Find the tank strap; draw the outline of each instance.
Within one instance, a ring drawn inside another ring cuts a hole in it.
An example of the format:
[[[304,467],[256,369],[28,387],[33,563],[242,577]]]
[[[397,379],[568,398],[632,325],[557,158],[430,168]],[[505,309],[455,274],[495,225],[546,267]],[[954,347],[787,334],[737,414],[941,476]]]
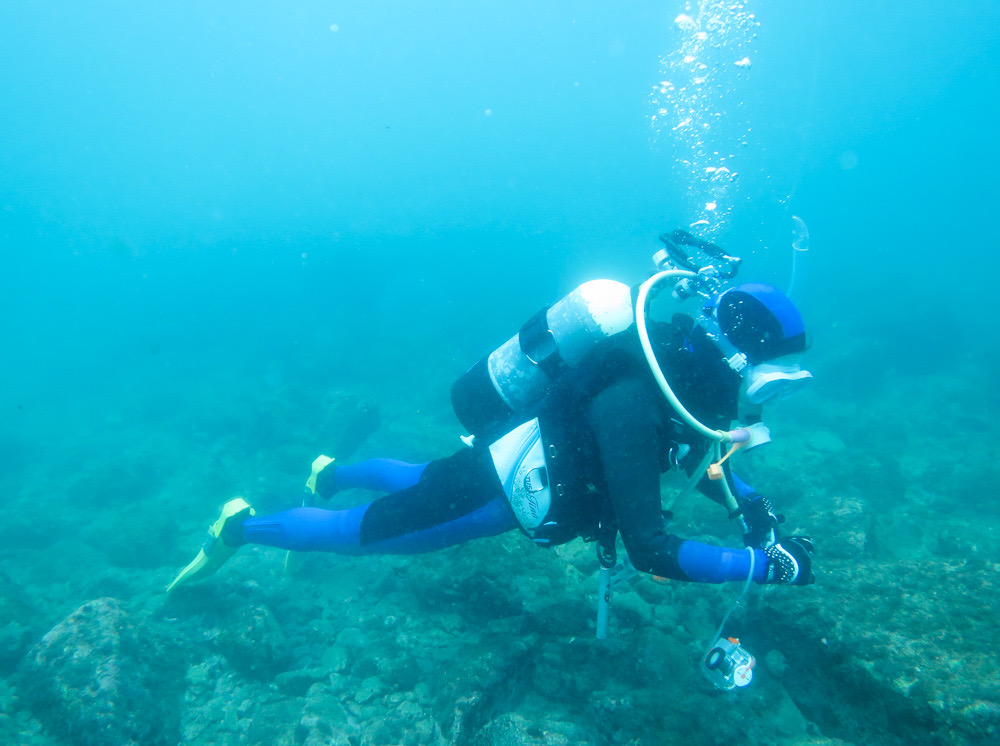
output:
[[[551,379],[557,379],[567,366],[560,355],[555,337],[549,328],[547,318],[548,307],[544,307],[530,318],[520,329],[518,337],[520,349],[530,362],[536,365]]]

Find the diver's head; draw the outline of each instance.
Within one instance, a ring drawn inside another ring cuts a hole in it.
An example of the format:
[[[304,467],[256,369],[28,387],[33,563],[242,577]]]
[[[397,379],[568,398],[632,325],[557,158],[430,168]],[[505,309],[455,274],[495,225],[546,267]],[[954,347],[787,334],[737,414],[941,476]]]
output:
[[[754,410],[769,399],[788,396],[813,376],[800,365],[801,356],[807,346],[803,320],[797,308],[784,293],[770,285],[759,283],[744,283],[723,292],[704,311],[703,325],[710,336],[723,353],[730,367],[741,375],[740,410]]]
[[[716,298],[714,310],[720,329],[732,345],[746,356],[748,363],[753,366],[791,355],[800,355],[806,348],[804,323],[798,310],[789,298],[773,286],[761,283],[743,283],[724,292]]]

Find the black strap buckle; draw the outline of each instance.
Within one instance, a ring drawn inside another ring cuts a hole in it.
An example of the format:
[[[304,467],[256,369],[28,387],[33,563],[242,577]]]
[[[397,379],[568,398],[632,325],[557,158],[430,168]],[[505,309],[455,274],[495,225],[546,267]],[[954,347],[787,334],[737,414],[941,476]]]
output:
[[[542,309],[528,320],[520,329],[518,337],[521,351],[531,363],[538,366],[551,378],[555,379],[566,365],[559,354],[557,343],[553,333],[548,327],[547,316],[548,307]]]

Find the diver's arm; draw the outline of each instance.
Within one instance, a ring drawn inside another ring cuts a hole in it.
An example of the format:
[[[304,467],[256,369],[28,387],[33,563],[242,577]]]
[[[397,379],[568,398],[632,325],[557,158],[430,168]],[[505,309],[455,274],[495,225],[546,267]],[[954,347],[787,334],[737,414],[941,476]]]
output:
[[[743,518],[743,538],[745,546],[763,548],[777,541],[777,530],[778,520],[769,501],[759,492],[732,471],[728,462],[723,464],[723,472],[738,507],[735,511],[730,510],[730,519]],[[728,502],[720,481],[714,481],[703,475],[696,486],[699,492],[715,502],[729,509]],[[705,454],[703,450],[701,455],[695,458],[693,453],[688,456],[685,469],[690,476]]]
[[[666,577],[689,580],[678,563],[678,551],[682,540],[668,533],[661,509],[659,480],[660,468],[659,452],[663,434],[658,422],[659,402],[655,400],[656,392],[631,378],[612,384],[593,399],[588,412],[588,420],[596,439],[613,512],[631,561],[638,570]]]
[[[688,581],[716,583],[746,579],[752,566],[756,582],[766,582],[768,561],[762,552],[755,552],[753,565],[746,550],[721,547],[683,539],[668,533],[661,509],[659,486],[660,452],[666,444],[658,391],[630,379],[612,385],[593,400],[588,415],[598,446],[609,496],[617,524],[632,563],[638,570],[659,576]]]

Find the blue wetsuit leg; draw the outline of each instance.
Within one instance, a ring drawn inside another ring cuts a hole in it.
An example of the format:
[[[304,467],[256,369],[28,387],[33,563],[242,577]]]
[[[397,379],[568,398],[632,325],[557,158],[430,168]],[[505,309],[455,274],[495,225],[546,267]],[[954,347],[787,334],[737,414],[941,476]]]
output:
[[[498,535],[518,527],[505,498],[497,498],[468,514],[428,528],[366,544],[361,544],[361,525],[370,503],[346,510],[330,510],[306,507],[296,508],[274,514],[246,519],[242,527],[243,543],[261,544],[294,551],[324,551],[347,555],[390,554],[414,554],[434,551],[478,538]]]
[[[431,551],[478,538],[496,535],[517,528],[518,524],[504,494],[487,449],[464,449],[452,456],[422,465],[412,465],[384,460],[366,462],[358,469],[348,472],[352,486],[384,487],[394,480],[407,486],[371,503],[344,510],[332,510],[304,507],[247,519],[241,526],[241,541],[300,551],[326,551],[351,555],[377,554],[411,554]],[[336,474],[339,485],[341,471],[339,467]]]
[[[336,466],[335,478],[337,489],[359,488],[388,493],[396,492],[415,485],[419,480],[427,464],[413,464],[391,459],[374,459],[353,464]]]

